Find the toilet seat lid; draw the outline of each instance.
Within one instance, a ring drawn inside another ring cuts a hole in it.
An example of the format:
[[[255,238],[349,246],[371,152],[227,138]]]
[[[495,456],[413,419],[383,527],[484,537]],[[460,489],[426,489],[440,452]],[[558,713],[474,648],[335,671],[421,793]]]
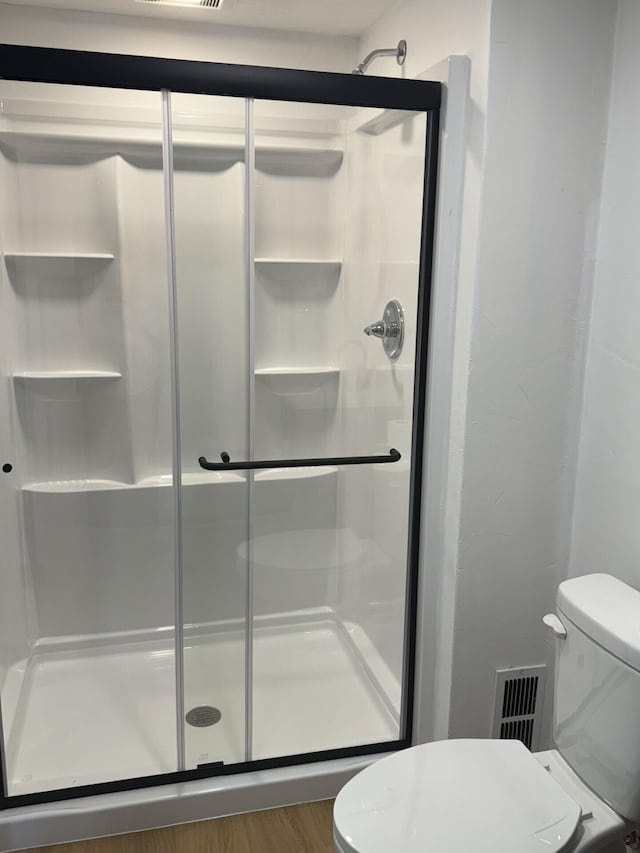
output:
[[[334,805],[334,834],[340,848],[347,853],[386,853],[390,850],[401,850],[405,853],[425,853],[456,849],[473,849],[475,853],[558,853],[566,848],[575,832],[581,817],[581,809],[520,742],[492,740],[449,740],[413,747],[376,762],[354,777],[340,792]]]

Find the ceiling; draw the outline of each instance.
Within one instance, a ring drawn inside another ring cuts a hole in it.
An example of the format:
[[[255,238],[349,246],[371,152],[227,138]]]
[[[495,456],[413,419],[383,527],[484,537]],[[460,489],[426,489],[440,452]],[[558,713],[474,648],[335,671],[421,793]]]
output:
[[[133,0],[4,0],[9,5],[30,6],[87,11],[206,22],[215,24],[275,29],[325,34],[358,36],[367,30],[385,11],[393,6],[396,0],[225,0],[222,9],[171,6]]]

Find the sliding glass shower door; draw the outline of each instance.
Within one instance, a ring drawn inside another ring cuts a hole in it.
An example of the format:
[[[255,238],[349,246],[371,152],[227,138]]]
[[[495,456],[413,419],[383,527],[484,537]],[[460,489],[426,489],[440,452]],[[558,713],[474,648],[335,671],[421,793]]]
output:
[[[175,702],[174,625],[175,530],[173,504],[170,342],[160,93],[3,81],[0,85],[0,197],[1,298],[0,509],[3,555],[0,577],[0,683],[6,796],[19,797],[176,771],[177,767]]]
[[[250,489],[244,472],[207,472],[197,460],[214,440],[235,459],[251,456],[250,409],[250,324],[247,281],[247,162],[248,150],[245,100],[174,93],[171,97],[171,132],[173,201],[172,218],[175,241],[176,326],[181,510],[180,514],[183,657],[179,664],[177,689],[183,691],[184,759],[187,770],[209,764],[235,764],[246,760],[246,634],[249,616],[247,603],[247,571],[238,565],[238,550],[248,537]]]
[[[410,743],[421,477],[439,94],[436,84],[128,57],[98,56],[0,45],[0,324],[0,525],[4,552],[0,581],[0,808],[293,763],[402,748]]]
[[[379,110],[330,105],[172,95],[174,204],[181,438],[184,641],[185,756],[187,768],[306,755],[399,741],[403,737],[402,692],[406,656],[411,465],[426,128],[425,113],[384,114]],[[186,118],[200,128],[202,149],[194,152],[185,145]]]

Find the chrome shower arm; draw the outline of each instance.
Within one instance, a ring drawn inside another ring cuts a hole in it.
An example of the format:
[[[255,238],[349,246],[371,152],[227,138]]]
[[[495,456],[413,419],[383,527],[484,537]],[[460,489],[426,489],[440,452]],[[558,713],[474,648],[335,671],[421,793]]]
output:
[[[386,56],[395,56],[398,64],[403,65],[406,58],[407,48],[407,44],[405,40],[401,40],[395,48],[383,49],[377,49],[370,52],[357,67],[353,70],[352,74],[364,75],[369,66],[376,58]]]
[[[389,49],[377,49],[370,52],[352,73],[357,74],[364,74],[373,60],[379,57],[388,56],[397,56],[397,48],[391,48]]]

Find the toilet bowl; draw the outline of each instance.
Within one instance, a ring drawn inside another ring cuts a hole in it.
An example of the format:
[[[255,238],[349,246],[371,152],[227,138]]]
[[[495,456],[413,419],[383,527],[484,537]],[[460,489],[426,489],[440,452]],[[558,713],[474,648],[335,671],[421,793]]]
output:
[[[461,739],[419,745],[379,760],[354,777],[339,793],[334,806],[334,840],[337,853],[423,853],[471,850],[475,853],[523,853],[572,851],[576,853],[624,853],[624,837],[640,824],[640,659],[640,593],[608,575],[593,575],[564,582],[558,590],[557,614],[544,620],[556,633],[556,690],[554,698],[554,750],[532,754],[520,741]]]

